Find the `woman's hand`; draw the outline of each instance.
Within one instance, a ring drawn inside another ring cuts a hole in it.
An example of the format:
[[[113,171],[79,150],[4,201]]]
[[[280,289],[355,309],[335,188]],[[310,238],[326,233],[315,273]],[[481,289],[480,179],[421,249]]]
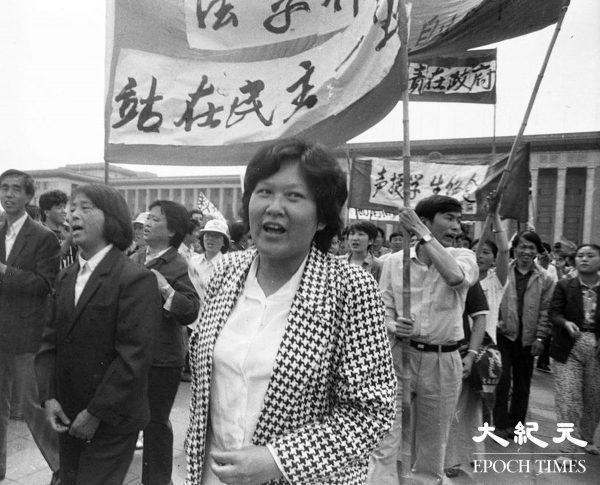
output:
[[[282,474],[269,450],[266,446],[256,446],[252,445],[235,451],[217,452],[211,453],[212,462],[210,465],[213,472],[219,479],[222,482],[228,485],[249,485],[260,484],[270,480],[281,478]]]
[[[50,424],[51,428],[58,433],[62,433],[68,431],[71,422],[64,412],[60,403],[55,399],[49,399],[44,403],[44,407],[46,419]]]
[[[570,321],[565,321],[564,325],[569,334],[572,338],[578,338],[580,334],[580,330],[579,329],[575,323]]]

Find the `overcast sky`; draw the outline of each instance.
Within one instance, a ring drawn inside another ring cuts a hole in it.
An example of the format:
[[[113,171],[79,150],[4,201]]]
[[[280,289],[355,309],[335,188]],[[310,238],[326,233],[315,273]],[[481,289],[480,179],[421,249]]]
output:
[[[0,165],[2,169],[13,167],[24,169],[54,168],[68,163],[103,162],[103,142],[105,11],[104,1],[62,0],[58,2],[43,0],[3,0],[0,18],[0,61],[2,65],[0,80],[0,125],[2,136],[0,147]],[[572,0],[525,134],[538,134],[600,130],[600,0]],[[497,135],[514,135],[518,131],[526,105],[554,28],[552,26],[542,31],[498,44]],[[412,103],[410,107],[411,140],[492,136],[494,108],[490,105],[472,105],[453,103]],[[402,136],[402,109],[400,104],[387,118],[352,141],[362,142],[399,140]],[[204,173],[207,169],[148,166],[147,170],[162,174]],[[238,170],[220,170],[221,173]]]

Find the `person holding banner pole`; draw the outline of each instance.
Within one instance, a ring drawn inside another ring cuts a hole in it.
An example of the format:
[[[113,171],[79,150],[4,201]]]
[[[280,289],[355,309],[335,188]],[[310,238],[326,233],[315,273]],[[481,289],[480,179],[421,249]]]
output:
[[[478,270],[474,253],[467,249],[451,247],[460,229],[461,203],[451,197],[435,195],[421,200],[414,209],[399,208],[399,222],[403,229],[417,236],[419,242],[410,252],[411,318],[403,317],[403,252],[393,254],[384,261],[380,285],[386,310],[386,323],[391,336],[392,352],[395,362],[403,361],[403,352],[407,352],[411,377],[409,389],[402,389],[402,393],[410,393],[412,442],[414,446],[411,463],[403,463],[403,472],[407,469],[416,474],[442,479],[445,451],[451,422],[460,391],[462,378],[462,362],[458,352],[459,342],[463,337],[462,318],[467,290],[478,280]],[[402,338],[410,338],[409,345],[403,349]],[[396,454],[396,450],[390,448],[388,452]]]

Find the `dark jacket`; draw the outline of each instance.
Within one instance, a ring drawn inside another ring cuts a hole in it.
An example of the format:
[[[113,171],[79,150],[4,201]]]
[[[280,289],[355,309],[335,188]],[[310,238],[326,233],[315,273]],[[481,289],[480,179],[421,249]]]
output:
[[[150,418],[147,394],[147,378],[152,356],[153,333],[161,319],[161,300],[154,274],[132,263],[119,249],[112,248],[102,260],[91,275],[75,307],[74,290],[80,264],[74,264],[60,273],[57,279],[54,317],[51,324],[46,327],[39,352],[36,356],[36,371],[41,402],[55,398],[72,421],[83,408],[120,432],[143,429]]]
[[[584,318],[583,301],[580,282],[578,277],[560,280],[556,285],[550,307],[549,317],[553,325],[552,340],[550,346],[550,356],[560,362],[565,363],[575,342],[574,338],[570,336],[564,325],[566,321],[570,321],[574,323],[581,329],[583,325]],[[598,305],[596,310],[595,319],[595,329],[596,339],[600,338],[600,288],[596,287]]]
[[[199,298],[188,275],[188,266],[186,260],[171,246],[164,254],[155,259],[145,262],[146,252],[145,248],[132,256],[132,260],[144,265],[149,269],[154,269],[163,275],[175,291],[169,312],[163,308],[162,313],[162,320],[155,335],[155,341],[152,365],[160,367],[178,367],[184,365],[187,348],[187,333],[184,327],[194,322],[198,316],[199,306]]]
[[[54,233],[28,217],[19,232],[7,261],[5,255],[5,240],[7,228],[7,222],[0,223],[0,261],[7,265],[5,274],[0,276],[0,350],[16,354],[37,352],[44,327],[49,317],[48,303],[54,281],[59,270],[60,254],[60,247]]]

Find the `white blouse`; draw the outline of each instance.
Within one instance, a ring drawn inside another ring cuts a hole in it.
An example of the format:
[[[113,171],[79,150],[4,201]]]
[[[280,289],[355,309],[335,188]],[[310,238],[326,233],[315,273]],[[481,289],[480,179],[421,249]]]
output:
[[[258,257],[252,264],[243,290],[232,312],[220,333],[214,346],[210,401],[210,426],[207,458],[204,463],[202,485],[222,484],[210,468],[210,452],[235,450],[252,444],[252,439],[272,374],[274,364],[287,323],[288,316],[306,263],[306,258],[296,272],[278,291],[267,298],[257,280]],[[273,459],[278,462],[276,454]]]
[[[506,286],[502,286],[494,268],[488,270],[486,277],[479,282],[485,294],[490,311],[487,320],[486,331],[496,344],[496,333],[499,317],[499,308]]]

